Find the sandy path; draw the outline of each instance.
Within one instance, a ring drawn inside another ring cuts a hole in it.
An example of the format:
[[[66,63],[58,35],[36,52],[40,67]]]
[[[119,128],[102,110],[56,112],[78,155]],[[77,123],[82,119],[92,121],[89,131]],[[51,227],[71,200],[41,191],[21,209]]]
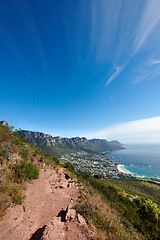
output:
[[[58,176],[55,170],[47,169],[45,171],[40,169],[40,175],[39,179],[34,180],[30,183],[26,183],[26,197],[24,203],[8,209],[7,213],[2,222],[0,228],[0,239],[7,240],[26,240],[41,239],[39,238],[33,238],[33,234],[39,229],[45,227],[52,218],[57,216],[60,211],[65,211],[70,203],[76,201],[79,193],[78,187],[75,183],[71,183],[65,178],[64,169],[60,169]],[[76,221],[69,222],[71,223],[63,222],[60,226],[60,232],[63,232],[61,239],[67,240],[78,239],[87,239],[82,228],[78,225]],[[49,239],[57,239],[55,236]]]

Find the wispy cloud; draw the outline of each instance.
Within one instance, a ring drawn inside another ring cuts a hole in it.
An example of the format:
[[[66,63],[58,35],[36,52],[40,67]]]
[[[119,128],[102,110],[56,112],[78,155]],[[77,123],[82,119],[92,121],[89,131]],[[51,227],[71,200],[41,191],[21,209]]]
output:
[[[119,77],[119,74],[124,71],[129,64],[136,64],[132,62],[133,58],[139,57],[138,62],[144,62],[144,57],[139,55],[139,54],[143,47],[146,48],[148,53],[151,58],[151,48],[153,54],[153,47],[155,47],[154,42],[158,44],[159,40],[155,37],[159,35],[158,31],[155,31],[157,26],[160,21],[160,7],[159,0],[148,0],[144,1],[138,0],[134,2],[132,1],[128,1],[124,2],[123,0],[116,1],[116,0],[111,1],[107,0],[106,1],[100,0],[98,1],[94,0],[90,2],[90,6],[91,13],[90,32],[89,57],[95,58],[97,64],[101,65],[106,64],[106,69],[108,73],[105,79],[105,86],[107,86],[114,80]],[[150,63],[155,65],[159,63],[158,61]],[[109,73],[113,66],[115,66],[111,74]]]
[[[142,17],[140,23],[137,27],[136,36],[134,41],[135,49],[133,53],[133,55],[138,52],[138,51],[142,46],[145,42],[156,26],[159,23],[160,19],[160,4],[159,0],[148,0],[146,3],[146,5],[143,12],[142,13]]]
[[[106,83],[106,86],[108,86],[120,73],[123,69],[124,67],[123,66],[119,66],[118,68],[118,66],[114,68],[113,72],[109,78]]]
[[[149,58],[146,62],[142,63],[139,63],[139,68],[137,70],[136,75],[138,76],[134,76],[134,80],[131,81],[132,84],[136,84],[149,79],[151,80],[152,79],[160,74],[160,60],[155,58],[156,59],[152,58]]]
[[[122,3],[118,6],[119,10],[118,12],[115,6],[116,12],[116,17],[109,19],[111,23],[113,22],[113,30],[108,29],[108,37],[109,37],[106,41],[106,45],[104,48],[104,44],[100,44],[103,48],[103,53],[99,51],[99,55],[101,56],[105,54],[105,48],[109,51],[107,46],[110,44],[110,48],[113,52],[114,59],[111,58],[113,62],[112,62],[115,66],[120,65],[124,67],[115,67],[114,71],[107,81],[105,86],[108,86],[112,81],[118,77],[120,72],[124,70],[128,64],[133,58],[137,54],[140,52],[141,48],[145,46],[145,44],[153,32],[153,38],[156,36],[154,31],[157,25],[160,21],[160,7],[159,0],[147,0],[141,5],[137,2],[133,8],[133,4],[129,3],[125,7]],[[118,46],[117,44],[113,50],[111,42],[109,43],[110,36],[112,36],[112,42],[114,42],[114,37],[118,37]],[[160,60],[153,59],[150,63],[152,65],[160,64]],[[141,78],[133,82],[134,84],[145,80]],[[119,28],[119,32],[117,36],[117,26]],[[122,14],[125,12],[129,12],[129,14]],[[125,30],[123,26],[125,21]],[[103,33],[103,39],[106,39]]]
[[[160,64],[160,60],[158,59],[150,59],[150,61],[148,63],[149,66]]]
[[[131,83],[133,84],[137,84],[147,79],[148,79],[149,76],[151,76],[151,73],[145,73],[147,74],[143,73],[142,76],[140,75],[134,79]]]
[[[111,126],[91,134],[86,135],[87,137],[92,138],[103,138],[109,140],[111,140],[115,139],[120,141],[123,143],[160,143],[160,116],[152,118],[151,118],[134,121],[127,122]]]

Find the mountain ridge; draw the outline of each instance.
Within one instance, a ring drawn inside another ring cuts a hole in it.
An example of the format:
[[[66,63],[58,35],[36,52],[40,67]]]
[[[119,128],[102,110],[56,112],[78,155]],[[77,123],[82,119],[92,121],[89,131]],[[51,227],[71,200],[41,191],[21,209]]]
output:
[[[59,156],[63,154],[77,151],[82,150],[86,151],[103,153],[115,150],[123,149],[123,145],[117,141],[115,145],[111,142],[109,142],[105,139],[95,139],[97,138],[92,139],[88,139],[84,137],[80,138],[81,137],[63,138],[62,138],[58,136],[54,137],[49,134],[46,134],[41,132],[37,132],[25,130],[20,130],[19,133],[20,137],[25,139],[27,140],[28,139],[30,143],[37,147],[39,147],[48,152],[53,153]]]

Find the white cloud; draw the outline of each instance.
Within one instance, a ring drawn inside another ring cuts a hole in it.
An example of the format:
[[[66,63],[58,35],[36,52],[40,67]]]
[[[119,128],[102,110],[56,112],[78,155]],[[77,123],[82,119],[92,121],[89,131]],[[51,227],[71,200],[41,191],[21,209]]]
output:
[[[149,63],[147,64],[150,66],[160,64],[160,60],[156,59],[151,59]]]
[[[138,51],[145,42],[146,40],[152,32],[160,20],[160,4],[159,0],[148,0],[145,7],[143,12],[142,13],[142,17],[140,23],[137,28],[135,42],[135,49],[133,55]]]
[[[119,67],[115,67],[114,71],[107,81],[106,84],[107,87],[119,74],[123,69],[123,66]]]
[[[141,75],[139,76],[130,83],[135,84],[136,84],[141,82],[145,80],[150,76],[152,75],[151,71],[150,73],[146,73],[146,75],[144,72],[142,77]]]
[[[62,134],[59,132],[50,132],[52,133],[47,133],[45,134],[49,134],[53,137],[61,136]]]
[[[132,84],[136,84],[146,80],[152,80],[160,74],[160,60],[155,58],[149,58],[146,62],[142,63],[139,63],[139,66],[137,70],[136,76],[134,76],[134,78],[131,82]]]
[[[160,116],[158,117],[157,117],[145,119],[134,121],[127,122],[111,126],[107,128],[101,130],[92,134],[88,134],[87,137],[90,138],[103,138],[109,140],[113,140],[113,139],[121,141],[123,143],[160,143]]]

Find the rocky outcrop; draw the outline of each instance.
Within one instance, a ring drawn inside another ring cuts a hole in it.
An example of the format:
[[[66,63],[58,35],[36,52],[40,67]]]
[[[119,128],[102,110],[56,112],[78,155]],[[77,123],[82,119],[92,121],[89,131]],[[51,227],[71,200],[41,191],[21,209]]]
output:
[[[66,215],[66,222],[67,220],[70,221],[72,220],[75,219],[76,215],[76,211],[77,210],[73,209],[73,207],[71,203],[68,207]]]
[[[85,226],[86,224],[86,222],[84,218],[79,214],[78,214],[77,218],[79,222],[80,227],[81,226]]]
[[[9,125],[7,121],[3,120],[4,121],[0,121],[0,124],[4,127],[5,127],[10,131],[12,132],[12,129]]]
[[[65,233],[64,228],[64,222],[61,221],[60,217],[54,217],[47,223],[47,227],[46,225],[45,230],[41,238],[41,240],[63,240],[64,238]]]
[[[49,221],[45,227],[45,229],[41,238],[41,240],[65,240],[66,238],[66,235],[71,235],[70,234],[68,230],[71,228],[75,235],[77,234],[76,238],[77,236],[78,238],[80,232],[82,237],[82,232],[81,227],[83,227],[86,225],[86,221],[85,220],[81,215],[76,213],[76,209],[75,211],[72,207],[72,204],[69,204],[68,209],[67,207],[65,221],[62,221],[62,220],[61,216],[57,217],[51,217],[53,218]],[[84,236],[80,239],[87,239],[84,234]],[[66,239],[72,239],[71,236],[69,236],[71,237]]]

